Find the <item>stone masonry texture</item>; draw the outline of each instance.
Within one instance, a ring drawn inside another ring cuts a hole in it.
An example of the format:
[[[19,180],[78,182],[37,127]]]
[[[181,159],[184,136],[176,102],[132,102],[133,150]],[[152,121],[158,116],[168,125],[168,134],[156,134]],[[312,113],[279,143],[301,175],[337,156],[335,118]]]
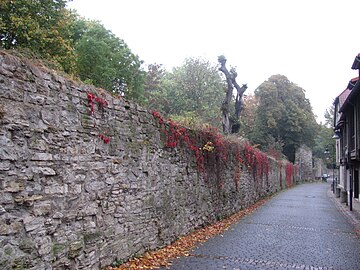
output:
[[[164,246],[194,229],[213,222],[252,204],[260,198],[274,193],[285,187],[285,166],[280,166],[274,161],[270,163],[269,179],[262,177],[255,182],[253,175],[243,167],[237,187],[234,180],[236,160],[231,158],[220,171],[222,186],[216,185],[212,177],[206,180],[198,171],[194,154],[183,147],[166,148],[159,123],[152,113],[134,103],[121,98],[115,98],[101,90],[66,79],[56,73],[0,50],[0,269],[100,269],[118,259],[126,259],[137,254]],[[98,100],[93,102],[93,112],[86,92],[91,92]],[[108,105],[100,106],[105,99]]]
[[[305,145],[303,145],[297,149],[295,155],[295,161],[299,168],[299,179],[300,181],[309,182],[314,180],[315,178],[313,170],[313,161],[312,150],[308,147]]]

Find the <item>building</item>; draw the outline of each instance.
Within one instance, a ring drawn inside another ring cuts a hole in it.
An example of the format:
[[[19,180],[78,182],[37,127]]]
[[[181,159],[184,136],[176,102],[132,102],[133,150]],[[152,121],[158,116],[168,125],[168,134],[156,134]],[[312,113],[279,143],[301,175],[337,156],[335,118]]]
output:
[[[352,69],[358,70],[359,76],[350,80],[346,89],[334,100],[334,128],[336,140],[336,161],[339,168],[339,175],[340,180],[337,186],[337,191],[341,196],[341,200],[349,205],[351,211],[353,199],[359,200],[360,158],[360,79],[360,54],[358,54],[353,62]]]

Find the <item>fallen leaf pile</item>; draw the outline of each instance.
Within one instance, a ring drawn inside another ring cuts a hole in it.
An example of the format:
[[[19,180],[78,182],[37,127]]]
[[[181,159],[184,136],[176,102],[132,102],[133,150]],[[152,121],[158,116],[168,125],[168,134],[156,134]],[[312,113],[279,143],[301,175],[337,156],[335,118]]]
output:
[[[116,268],[108,266],[107,270],[115,270],[138,269],[154,269],[162,267],[169,267],[171,264],[170,260],[183,256],[189,256],[189,252],[196,245],[205,241],[214,236],[222,233],[228,229],[233,224],[239,220],[244,216],[254,211],[266,202],[269,198],[258,201],[258,202],[253,205],[230,216],[229,217],[200,229],[195,230],[187,235],[180,238],[170,245],[155,251],[149,251],[140,257],[131,259],[127,262]]]

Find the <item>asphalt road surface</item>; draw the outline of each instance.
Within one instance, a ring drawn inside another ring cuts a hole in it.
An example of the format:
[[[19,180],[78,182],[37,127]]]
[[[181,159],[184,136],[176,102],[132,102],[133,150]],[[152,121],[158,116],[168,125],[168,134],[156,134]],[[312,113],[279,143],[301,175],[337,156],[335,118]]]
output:
[[[272,269],[282,270],[287,269],[309,269],[323,270],[327,269],[346,270],[360,270],[360,238],[356,235],[354,225],[341,213],[327,194],[329,183],[314,183],[300,185],[279,194],[253,213],[243,218],[222,235],[219,235],[196,247],[188,257],[184,257],[174,260],[170,269],[177,270],[184,270],[229,269],[233,270]]]

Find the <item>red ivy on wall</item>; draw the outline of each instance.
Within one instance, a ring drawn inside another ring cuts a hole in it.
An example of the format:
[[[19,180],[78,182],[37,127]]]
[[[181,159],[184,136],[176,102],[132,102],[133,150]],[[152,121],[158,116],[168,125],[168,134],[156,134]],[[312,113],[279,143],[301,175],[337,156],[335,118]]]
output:
[[[209,176],[217,178],[217,185],[221,188],[223,184],[221,173],[226,165],[227,167],[228,154],[235,156],[237,165],[234,173],[235,185],[237,189],[241,173],[245,165],[247,170],[252,173],[256,185],[260,186],[260,181],[265,179],[267,186],[269,175],[269,157],[258,149],[252,146],[248,143],[244,143],[229,141],[224,138],[215,128],[207,128],[194,133],[190,136],[187,129],[170,120],[164,120],[160,113],[153,111],[152,114],[161,126],[161,131],[164,136],[165,143],[165,147],[170,148],[175,148],[180,144],[187,146],[188,149],[194,153],[198,172],[203,175],[206,182]],[[199,144],[197,146],[195,142]]]
[[[90,115],[94,115],[94,106],[96,101],[99,106],[99,109],[102,110],[106,107],[108,106],[108,102],[104,99],[100,97],[96,96],[93,93],[87,92],[88,105],[90,108]]]
[[[98,137],[106,144],[108,144],[110,141],[110,137],[106,136],[102,134],[98,134]]]
[[[93,115],[94,113],[94,105],[95,95],[91,93],[87,92],[88,104],[88,105],[90,108],[90,115]]]
[[[108,105],[108,102],[104,99],[95,95],[95,94],[88,92],[87,91],[87,95],[88,105],[90,109],[90,115],[94,115],[94,111],[95,104],[97,104],[100,111],[103,111],[105,107],[109,106]],[[110,142],[111,138],[101,133],[99,133],[98,136],[105,144],[108,144]],[[94,123],[94,127],[96,127],[95,121]]]
[[[201,153],[201,149],[194,144],[193,141],[187,133],[186,128],[180,126],[176,123],[169,119],[165,121],[159,112],[153,110],[152,114],[158,121],[161,126],[161,131],[165,136],[165,147],[170,148],[176,148],[180,141],[181,141],[195,154],[197,167],[199,173],[203,174],[205,172],[204,165],[204,157]]]
[[[291,187],[293,185],[293,181],[294,165],[291,163],[287,163],[286,166],[286,181],[287,187]]]

